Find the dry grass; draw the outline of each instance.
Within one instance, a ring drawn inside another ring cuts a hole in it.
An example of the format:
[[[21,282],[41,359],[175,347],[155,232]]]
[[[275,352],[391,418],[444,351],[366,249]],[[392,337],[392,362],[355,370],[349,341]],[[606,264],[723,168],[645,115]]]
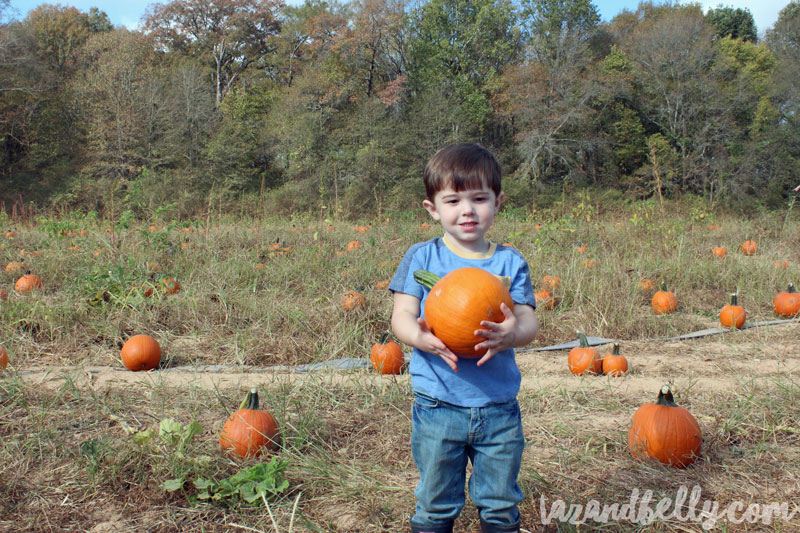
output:
[[[263,372],[263,368],[362,356],[388,326],[391,300],[375,283],[389,278],[407,245],[437,235],[437,229],[417,228],[422,219],[400,216],[390,222],[377,221],[363,234],[353,224],[273,220],[222,220],[185,231],[176,224],[151,232],[146,225],[107,232],[108,226],[90,219],[45,219],[36,224],[16,224],[14,240],[0,236],[0,258],[5,265],[25,251],[24,262],[44,279],[44,290],[12,297],[1,304],[0,344],[7,346],[12,363],[0,382],[0,531],[277,531],[371,531],[404,531],[413,509],[416,474],[409,452],[411,391],[407,376],[381,377],[366,370],[296,374]],[[542,213],[529,220],[501,217],[489,237],[515,245],[528,258],[535,283],[546,273],[562,277],[558,308],[539,312],[542,330],[536,346],[573,340],[575,330],[622,341],[632,369],[623,379],[572,377],[566,369],[566,352],[519,352],[524,381],[520,396],[528,442],[520,482],[528,495],[521,508],[529,531],[697,531],[699,523],[674,519],[641,526],[624,520],[578,526],[558,521],[545,525],[540,498],[576,503],[628,503],[633,488],[653,490],[656,499],[675,496],[681,487],[701,487],[703,501],[757,503],[800,502],[800,358],[797,323],[735,332],[692,341],[662,343],[645,340],[717,325],[717,312],[737,287],[750,321],[772,319],[771,298],[790,281],[800,281],[800,224],[778,212],[745,219],[674,205],[666,216],[653,203],[606,208],[585,202],[574,208]],[[160,483],[178,476],[225,478],[254,462],[235,463],[217,453],[220,424],[252,384],[262,391],[262,405],[277,416],[285,439],[278,456],[288,462],[289,491],[266,506],[236,502],[192,505],[193,486],[167,493]],[[671,379],[679,401],[699,419],[705,438],[701,459],[685,471],[634,462],[627,451],[626,432],[632,413]],[[119,346],[134,332],[158,337],[165,353],[163,368],[146,374],[125,372],[119,361]],[[164,419],[201,423],[203,430],[180,456],[164,446],[142,446],[134,441],[135,432],[156,427]],[[642,276],[667,283],[677,293],[681,307],[674,315],[655,317],[637,285]],[[788,531],[800,528],[800,512],[790,520],[761,524],[719,522],[715,526],[728,531]],[[161,273],[176,277],[183,288],[176,294],[147,297],[129,287],[158,286]],[[346,290],[362,288],[366,305],[344,312],[340,301]],[[477,531],[477,513],[468,506],[457,523],[457,531]],[[750,236],[759,242],[759,253],[743,257],[737,246]],[[180,373],[177,367],[219,365],[219,373]],[[710,249],[721,244],[729,250],[726,259],[711,258]],[[292,249],[282,255],[270,249],[276,238]],[[342,254],[350,240],[362,241],[358,251]],[[18,275],[3,273],[8,291]],[[774,267],[775,260],[787,260],[788,269]],[[596,260],[593,269],[582,264],[587,257]],[[589,248],[577,253],[578,241]]]

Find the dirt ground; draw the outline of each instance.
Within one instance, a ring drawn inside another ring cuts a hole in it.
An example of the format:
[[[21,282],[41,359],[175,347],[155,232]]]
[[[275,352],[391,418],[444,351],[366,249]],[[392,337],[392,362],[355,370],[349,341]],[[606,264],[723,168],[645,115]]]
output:
[[[599,435],[623,433],[636,405],[654,401],[660,387],[669,381],[706,432],[719,422],[707,412],[716,404],[736,396],[737,389],[767,393],[777,380],[796,384],[800,375],[800,322],[795,322],[730,332],[682,341],[621,341],[621,352],[627,357],[630,367],[628,374],[620,378],[600,376],[573,377],[567,369],[567,350],[543,351],[519,350],[517,359],[523,375],[520,397],[532,405],[532,397],[542,398],[538,412],[523,412],[523,423],[537,449],[525,453],[531,470],[553,476],[562,471],[564,454],[557,429],[565,424],[565,411],[576,408],[572,398],[550,408],[544,404],[561,402],[557,394],[613,398],[617,408],[588,407],[591,416],[580,420],[577,432],[590,431]],[[174,367],[147,372],[131,372],[120,366],[50,367],[26,368],[13,371],[31,386],[58,389],[69,379],[74,386],[92,388],[99,392],[122,388],[152,390],[193,388],[243,389],[252,386],[302,380],[320,380],[344,387],[369,380],[376,382],[399,379],[403,384],[408,377],[377,376],[370,368],[345,371],[322,370],[311,372],[277,371],[273,368],[241,368],[221,366]],[[800,473],[784,470],[772,488],[781,497],[800,502]],[[717,483],[721,488],[716,492],[733,491],[729,498],[755,491],[757,499],[762,479],[738,486],[729,487],[730,475],[726,473]],[[135,530],[135,525],[113,514],[97,521],[94,531]],[[797,440],[790,439],[776,444],[780,460],[775,467],[780,472],[782,461],[794,457],[793,465],[799,457],[796,451]],[[337,531],[354,531],[343,518],[351,514],[337,510]],[[528,516],[537,515],[539,502],[531,501],[524,509]],[[796,516],[792,522],[780,526],[800,529],[800,516]],[[715,486],[713,476],[709,476],[703,489]],[[768,478],[768,470],[759,470],[755,477]],[[600,354],[610,351],[610,345],[599,345]],[[353,522],[358,523],[358,509],[352,509]],[[732,527],[729,531],[745,531],[758,529]],[[543,526],[529,530],[555,531]],[[701,480],[706,473],[694,473]],[[608,481],[624,484],[624,479]],[[552,432],[553,439],[541,434]]]

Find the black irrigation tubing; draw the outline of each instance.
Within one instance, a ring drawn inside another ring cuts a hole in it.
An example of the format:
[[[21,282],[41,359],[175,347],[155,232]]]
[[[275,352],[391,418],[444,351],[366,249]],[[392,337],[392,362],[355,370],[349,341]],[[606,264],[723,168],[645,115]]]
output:
[[[724,333],[733,331],[729,328],[715,327],[696,331],[676,336],[640,339],[646,342],[660,342],[678,340],[686,340]],[[800,318],[793,318],[791,319],[779,319],[750,323],[746,322],[740,329],[746,329],[792,323],[800,323]],[[579,340],[576,340],[561,344],[542,347],[523,349],[517,351],[517,353],[570,349],[579,345]],[[588,345],[593,346],[608,344],[615,342],[624,342],[624,339],[610,339],[595,337],[587,337]]]

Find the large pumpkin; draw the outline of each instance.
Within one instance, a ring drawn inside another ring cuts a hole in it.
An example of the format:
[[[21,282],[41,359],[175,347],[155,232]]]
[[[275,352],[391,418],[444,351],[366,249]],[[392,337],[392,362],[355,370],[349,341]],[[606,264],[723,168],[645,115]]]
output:
[[[773,301],[773,308],[776,315],[786,318],[790,318],[795,316],[800,315],[800,293],[795,292],[793,284],[789,283],[786,291],[781,292],[776,295]]]
[[[373,368],[382,374],[400,374],[405,363],[403,350],[397,342],[388,340],[389,334],[384,332],[378,342],[371,347],[370,358]]]
[[[149,370],[157,367],[161,358],[161,349],[159,343],[153,338],[147,335],[134,335],[128,339],[122,347],[121,354],[123,364],[129,369],[133,371]]]
[[[591,374],[600,374],[602,371],[602,360],[598,351],[593,347],[589,346],[586,336],[581,332],[577,332],[579,337],[579,345],[571,349],[568,355],[568,366],[571,372],[576,375]]]
[[[2,370],[6,368],[8,364],[9,360],[8,356],[7,351],[4,347],[0,346],[0,370]]]
[[[414,277],[417,282],[430,289],[425,305],[425,320],[434,335],[441,340],[452,352],[461,357],[476,358],[483,356],[487,350],[475,350],[475,346],[486,339],[475,335],[474,331],[484,328],[480,325],[483,320],[498,323],[504,321],[505,317],[501,309],[502,302],[513,311],[514,305],[508,290],[500,278],[480,268],[464,267],[452,271],[443,277],[424,270],[414,271]]]
[[[675,404],[670,386],[666,385],[661,390],[655,403],[648,403],[640,407],[633,416],[632,423],[628,433],[628,446],[633,457],[638,460],[655,459],[663,464],[683,468],[694,462],[700,454],[702,442],[702,434],[698,423],[688,410]]]
[[[725,327],[738,329],[742,327],[746,320],[746,312],[744,308],[738,304],[738,296],[735,292],[730,295],[730,304],[724,306],[720,312],[720,323]]]
[[[229,454],[244,457],[250,457],[258,455],[265,449],[277,449],[278,426],[273,416],[267,411],[258,409],[258,393],[254,387],[248,394],[245,406],[231,414],[223,426],[219,442],[222,449]]]

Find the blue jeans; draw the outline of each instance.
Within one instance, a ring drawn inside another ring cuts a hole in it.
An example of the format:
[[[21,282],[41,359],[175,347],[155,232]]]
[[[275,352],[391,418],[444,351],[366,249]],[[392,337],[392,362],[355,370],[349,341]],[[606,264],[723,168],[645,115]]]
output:
[[[412,455],[420,474],[420,480],[415,492],[417,500],[415,513],[410,522],[416,527],[446,528],[451,526],[465,505],[465,488],[467,460],[472,461],[473,473],[469,481],[470,497],[478,510],[482,520],[490,524],[510,525],[519,523],[520,517],[517,505],[525,496],[517,482],[525,442],[522,428],[519,404],[516,399],[503,403],[477,408],[459,407],[416,393],[412,414]]]

